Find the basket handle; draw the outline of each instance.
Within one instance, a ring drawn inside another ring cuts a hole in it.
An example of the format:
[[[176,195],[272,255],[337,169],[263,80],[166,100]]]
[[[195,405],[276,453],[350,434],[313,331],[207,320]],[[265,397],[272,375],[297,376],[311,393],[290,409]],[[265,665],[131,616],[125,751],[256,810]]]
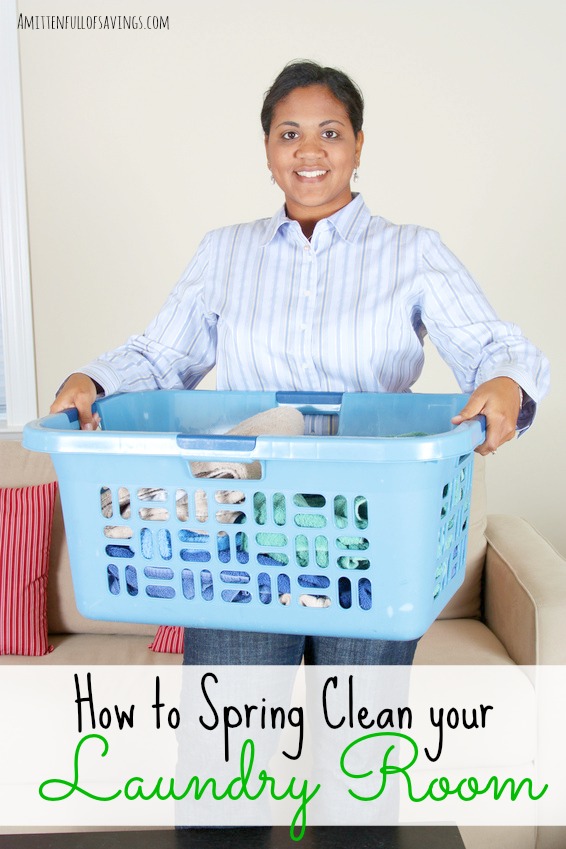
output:
[[[214,453],[221,452],[250,452],[254,450],[256,446],[256,437],[250,436],[226,435],[196,434],[180,434],[175,438],[179,449],[192,451],[196,450]]]
[[[338,412],[342,404],[343,392],[333,392],[287,391],[278,391],[275,395],[277,403],[283,405],[292,405],[298,408],[302,408],[302,413],[331,412]]]

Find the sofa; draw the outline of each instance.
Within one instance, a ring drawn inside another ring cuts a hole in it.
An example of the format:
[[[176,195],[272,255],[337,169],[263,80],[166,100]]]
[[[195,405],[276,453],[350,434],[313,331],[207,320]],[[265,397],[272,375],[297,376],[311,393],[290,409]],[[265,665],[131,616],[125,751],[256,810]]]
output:
[[[566,573],[564,560],[539,533],[524,520],[510,515],[486,516],[485,462],[479,455],[475,463],[466,573],[463,585],[420,641],[415,660],[418,664],[458,664],[505,665],[566,664]],[[41,656],[0,655],[0,664],[179,664],[182,658],[178,652],[155,651],[150,648],[158,627],[89,620],[79,614],[75,605],[62,511],[57,495],[52,522],[47,590],[48,653]],[[566,845],[566,828],[498,828],[466,827],[462,832],[467,849],[488,849],[497,845],[499,849],[563,849]],[[0,488],[20,488],[54,481],[56,477],[49,455],[24,450],[17,434],[0,439]]]

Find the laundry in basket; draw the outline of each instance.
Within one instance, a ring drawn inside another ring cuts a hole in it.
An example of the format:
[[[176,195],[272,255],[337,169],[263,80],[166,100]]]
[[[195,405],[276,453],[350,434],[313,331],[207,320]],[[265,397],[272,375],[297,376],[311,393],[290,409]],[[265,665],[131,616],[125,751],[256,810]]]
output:
[[[93,433],[80,431],[75,411],[56,414],[25,426],[24,443],[28,448],[50,452],[58,474],[77,604],[83,614],[92,618],[202,627],[408,640],[422,635],[464,580],[474,449],[484,438],[483,419],[452,426],[451,419],[466,404],[467,396],[414,394],[229,392],[199,390],[176,392],[155,391],[110,396],[95,403],[102,429]],[[274,409],[298,416],[332,416],[332,435],[227,433],[246,419]]]

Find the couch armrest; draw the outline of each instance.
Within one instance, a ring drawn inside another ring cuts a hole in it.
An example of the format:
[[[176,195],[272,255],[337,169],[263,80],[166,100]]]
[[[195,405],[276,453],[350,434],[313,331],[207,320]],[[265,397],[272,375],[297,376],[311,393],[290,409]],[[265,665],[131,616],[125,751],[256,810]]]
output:
[[[486,535],[488,542],[484,581],[484,618],[487,625],[503,644],[513,660],[519,665],[550,664],[566,664],[566,560],[555,551],[548,541],[523,519],[508,515],[488,516]]]

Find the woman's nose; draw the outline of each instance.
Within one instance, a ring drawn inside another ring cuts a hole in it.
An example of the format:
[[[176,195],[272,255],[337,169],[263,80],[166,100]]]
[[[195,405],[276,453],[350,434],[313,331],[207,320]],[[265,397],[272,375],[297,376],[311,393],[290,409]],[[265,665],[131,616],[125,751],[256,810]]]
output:
[[[322,146],[320,140],[316,137],[304,137],[297,151],[298,155],[303,158],[312,157],[319,157],[323,155]]]

